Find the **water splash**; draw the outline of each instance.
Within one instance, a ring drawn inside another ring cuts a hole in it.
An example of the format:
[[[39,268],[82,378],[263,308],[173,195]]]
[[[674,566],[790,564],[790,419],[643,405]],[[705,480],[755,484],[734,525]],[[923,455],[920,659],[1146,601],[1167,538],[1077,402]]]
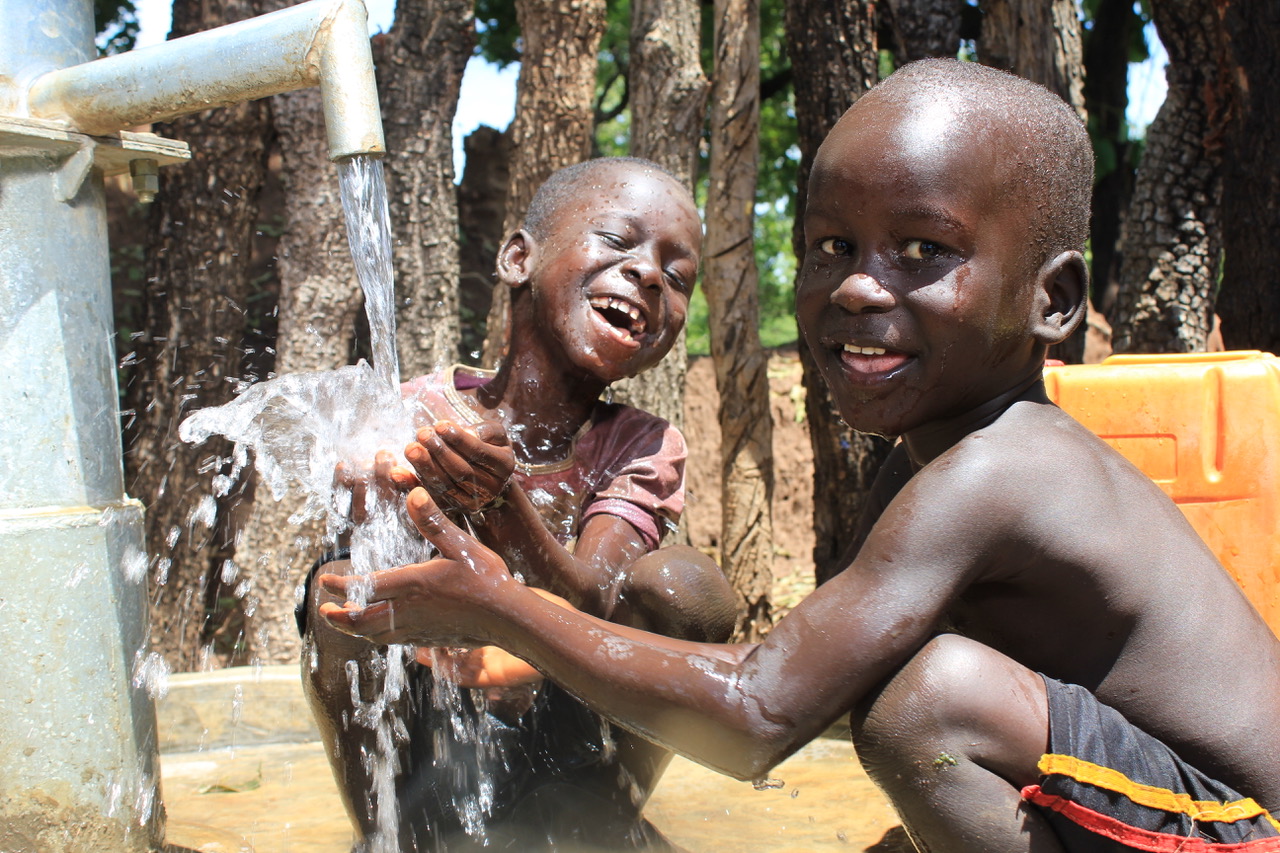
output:
[[[302,501],[290,522],[324,521],[326,541],[332,545],[344,536],[350,543],[352,568],[358,579],[378,569],[425,560],[429,547],[409,526],[401,500],[381,501],[368,489],[363,522],[351,524],[351,491],[334,480],[339,462],[368,461],[381,449],[396,452],[413,439],[415,410],[401,398],[395,341],[390,224],[381,161],[357,156],[337,165],[352,257],[365,298],[373,364],[363,362],[329,371],[284,375],[246,387],[231,403],[197,411],[181,422],[179,438],[195,444],[218,434],[234,444],[232,458],[211,460],[214,494],[227,496],[249,464],[254,466],[261,483],[277,501],[289,496]],[[349,664],[355,722],[373,732],[380,754],[367,757],[374,787],[376,833],[367,840],[370,853],[396,853],[400,816],[394,782],[400,770],[396,744],[407,736],[403,722],[395,718],[393,708],[406,689],[405,647],[391,646],[375,668],[381,688],[369,703],[360,699],[358,666]],[[469,834],[480,836],[493,803],[492,774],[481,768],[479,778],[453,792]],[[431,698],[461,722],[461,705],[467,692],[436,678],[438,693]],[[461,742],[485,743],[484,726],[458,736]],[[144,666],[139,677],[151,685],[163,680]],[[203,503],[193,513],[193,524],[212,514]],[[358,584],[349,597],[362,604],[367,594]],[[228,563],[223,571],[234,574],[234,564]]]

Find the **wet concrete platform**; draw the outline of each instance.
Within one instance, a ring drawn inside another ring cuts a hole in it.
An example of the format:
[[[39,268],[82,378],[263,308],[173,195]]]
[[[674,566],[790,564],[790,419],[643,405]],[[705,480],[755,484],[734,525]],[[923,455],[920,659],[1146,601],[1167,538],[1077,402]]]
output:
[[[296,666],[233,669],[172,676],[169,694],[158,703],[164,798],[168,815],[167,839],[173,853],[349,853],[352,833],[302,695]],[[651,821],[674,842],[692,853],[802,853],[831,850],[897,853],[901,848],[891,808],[862,772],[848,740],[833,733],[810,744],[769,774],[783,785],[762,791],[677,757],[667,771],[645,810]]]

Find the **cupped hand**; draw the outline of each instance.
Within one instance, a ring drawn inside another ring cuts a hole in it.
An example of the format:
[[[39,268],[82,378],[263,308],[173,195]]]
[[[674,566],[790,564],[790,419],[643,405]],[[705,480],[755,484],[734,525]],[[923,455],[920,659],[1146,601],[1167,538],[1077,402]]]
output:
[[[350,494],[350,508],[348,514],[354,524],[363,524],[368,518],[371,510],[376,504],[388,505],[400,495],[421,484],[414,470],[396,464],[395,457],[390,451],[378,451],[372,463],[368,460],[350,460],[339,462],[335,468],[333,482],[335,494]]]
[[[520,585],[510,574],[502,558],[452,522],[424,489],[418,486],[406,498],[408,514],[424,537],[436,545],[440,558],[376,572],[366,576],[319,575],[318,582],[331,594],[348,600],[343,605],[324,603],[319,614],[338,630],[379,643],[412,643],[418,645],[461,645],[490,642],[482,627],[486,613],[497,597]],[[370,590],[363,608],[348,599],[357,586]]]
[[[501,496],[510,481],[515,469],[515,456],[508,435],[500,424],[487,420],[473,427],[442,420],[417,431],[415,441],[405,448],[405,457],[413,467],[418,479],[436,501],[446,508],[475,513],[491,507]]]

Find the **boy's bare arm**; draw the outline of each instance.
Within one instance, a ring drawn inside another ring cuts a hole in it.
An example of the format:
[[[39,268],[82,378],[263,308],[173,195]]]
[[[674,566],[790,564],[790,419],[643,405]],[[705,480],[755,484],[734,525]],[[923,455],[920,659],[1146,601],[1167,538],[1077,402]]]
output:
[[[547,604],[512,580],[498,557],[451,524],[422,490],[409,495],[410,515],[446,558],[377,574],[368,608],[330,606],[324,613],[337,628],[381,642],[494,643],[512,649],[603,715],[711,767],[740,778],[757,777],[829,726],[928,639],[938,618],[967,581],[981,542],[966,545],[949,537],[925,536],[923,530],[954,527],[952,515],[965,510],[948,504],[934,511],[912,493],[915,483],[909,484],[871,533],[855,563],[806,599],[759,646],[686,643],[614,625]],[[346,590],[341,579],[324,577],[325,586],[340,596]]]

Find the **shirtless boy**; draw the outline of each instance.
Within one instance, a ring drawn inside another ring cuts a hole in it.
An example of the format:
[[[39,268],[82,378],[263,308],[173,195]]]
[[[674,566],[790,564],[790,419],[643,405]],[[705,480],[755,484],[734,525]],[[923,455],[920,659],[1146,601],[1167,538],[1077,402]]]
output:
[[[735,595],[714,562],[687,546],[654,552],[683,509],[684,438],[665,421],[636,409],[599,400],[610,384],[652,366],[666,355],[682,328],[699,264],[701,225],[691,197],[679,181],[646,160],[598,159],[556,173],[539,190],[520,229],[504,243],[496,263],[499,281],[512,289],[509,353],[494,375],[460,367],[405,383],[403,393],[422,407],[423,426],[405,453],[414,470],[392,467],[390,454],[379,454],[375,484],[422,484],[453,517],[465,521],[528,584],[594,616],[689,640],[724,641],[737,616]],[[465,656],[420,648],[408,667],[409,695],[397,710],[405,725],[395,786],[400,835],[389,848],[398,850],[565,849],[575,844],[622,849],[666,849],[666,843],[639,813],[671,754],[621,729],[616,732],[518,658],[490,647]],[[358,660],[363,703],[370,701],[379,652],[368,643],[337,632],[314,612],[329,597],[313,583],[305,613],[304,680],[350,814],[364,842],[377,832],[376,784],[366,763],[377,748],[373,731],[357,721],[348,668]],[[485,688],[469,724],[482,730],[480,746],[455,735],[449,717],[432,706],[433,669],[448,668],[464,687]],[[479,786],[482,773],[489,773],[494,799],[480,831],[458,794]],[[347,575],[350,563],[334,560],[322,571]]]
[[[476,547],[417,489],[408,496],[409,513],[446,558],[382,573],[368,607],[326,605],[324,616],[345,631],[383,640],[495,642],[518,653],[601,714],[720,771],[745,779],[760,776],[841,717],[849,716],[860,760],[893,802],[917,847],[927,851],[1280,850],[1280,648],[1280,644],[1174,505],[1146,477],[1047,399],[1041,377],[1047,347],[1066,338],[1081,321],[1088,277],[1083,259],[1092,160],[1087,135],[1068,108],[1041,88],[980,66],[941,60],[908,65],[858,101],[825,140],[814,163],[805,218],[806,252],[797,301],[798,323],[845,419],[860,430],[902,438],[885,464],[845,570],[808,597],[757,646],[675,642],[562,612],[512,581],[497,557]],[[323,578],[325,586],[341,596],[342,579]]]

